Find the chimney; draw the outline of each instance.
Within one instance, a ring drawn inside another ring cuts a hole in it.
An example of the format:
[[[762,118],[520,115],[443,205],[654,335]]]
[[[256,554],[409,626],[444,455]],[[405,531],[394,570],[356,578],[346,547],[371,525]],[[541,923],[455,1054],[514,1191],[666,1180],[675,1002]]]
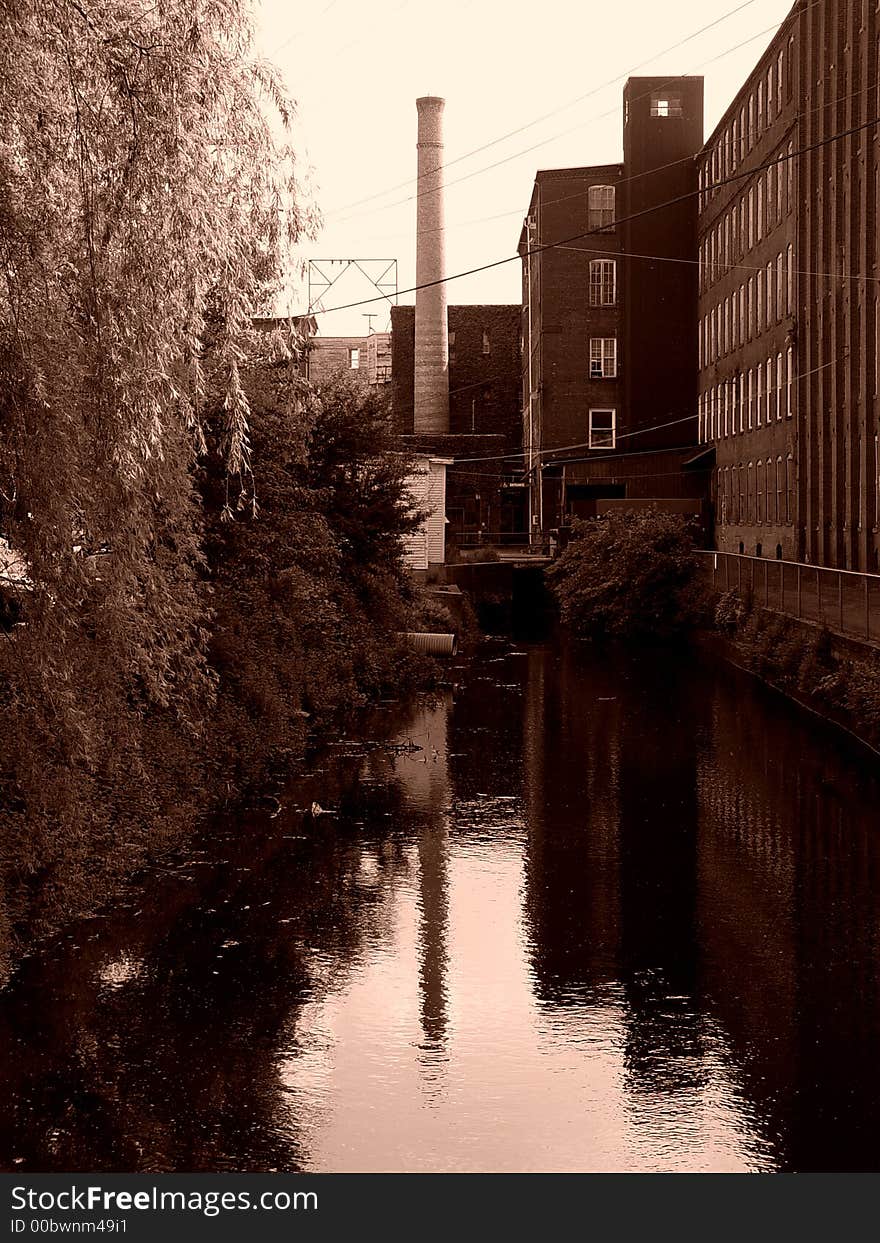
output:
[[[443,143],[442,116],[445,100],[430,96],[416,100],[418,115],[418,169],[416,285],[429,285],[416,291],[415,323],[414,432],[418,434],[447,434],[449,430],[448,338],[445,268],[444,208],[442,186]]]

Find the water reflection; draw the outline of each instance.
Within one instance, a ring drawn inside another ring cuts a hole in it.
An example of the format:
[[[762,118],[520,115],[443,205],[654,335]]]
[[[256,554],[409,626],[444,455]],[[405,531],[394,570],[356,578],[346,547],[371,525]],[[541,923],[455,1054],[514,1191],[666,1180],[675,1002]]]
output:
[[[880,1161],[874,1118],[880,1105],[877,899],[880,865],[875,819],[880,789],[863,756],[740,674],[659,653],[609,659],[582,647],[494,647],[458,673],[458,686],[363,741],[344,740],[287,792],[279,818],[215,824],[199,850],[156,873],[130,909],[84,924],[25,966],[0,999],[0,1162],[5,1168],[191,1170],[877,1169]],[[311,817],[313,800],[332,814]]]

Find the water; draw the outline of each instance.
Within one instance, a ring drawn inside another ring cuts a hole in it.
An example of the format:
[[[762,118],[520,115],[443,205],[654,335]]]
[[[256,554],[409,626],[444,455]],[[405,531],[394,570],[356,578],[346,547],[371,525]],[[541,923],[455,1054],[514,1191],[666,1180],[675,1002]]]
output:
[[[81,924],[24,966],[0,1000],[0,1166],[19,1170],[880,1170],[880,1084],[878,762],[735,670],[658,652],[608,658],[588,648],[491,644],[452,672],[458,686],[369,732],[368,745],[337,745],[283,795],[283,812],[215,823],[191,854],[156,871],[129,907]]]

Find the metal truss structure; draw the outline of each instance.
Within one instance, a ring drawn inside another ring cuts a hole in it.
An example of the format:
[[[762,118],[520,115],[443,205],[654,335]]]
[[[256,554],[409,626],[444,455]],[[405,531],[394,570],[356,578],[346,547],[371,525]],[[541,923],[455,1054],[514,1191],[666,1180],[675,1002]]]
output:
[[[324,301],[327,295],[353,268],[361,273],[382,298],[386,299],[389,305],[397,305],[398,291],[398,259],[326,258],[327,259],[308,259],[308,310],[310,314],[327,310]],[[390,309],[388,327],[390,330]]]

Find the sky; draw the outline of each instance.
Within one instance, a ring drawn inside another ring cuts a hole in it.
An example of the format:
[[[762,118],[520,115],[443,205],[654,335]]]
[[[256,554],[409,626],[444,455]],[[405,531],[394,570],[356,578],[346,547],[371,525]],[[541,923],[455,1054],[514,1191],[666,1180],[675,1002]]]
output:
[[[622,158],[622,86],[629,75],[698,74],[705,78],[705,132],[708,136],[791,7],[793,0],[618,0],[605,4],[564,0],[446,0],[436,7],[421,0],[314,0],[308,5],[289,0],[255,0],[259,51],[279,68],[297,105],[295,136],[302,180],[324,219],[317,239],[303,243],[296,260],[396,260],[400,303],[412,303],[415,266],[416,97],[435,94],[445,97],[446,231],[447,276],[514,255],[537,169],[615,162]],[[449,303],[519,303],[521,266],[517,261],[449,282]],[[320,335],[357,335],[389,328],[387,300],[319,316]],[[339,279],[323,300],[328,309],[377,295],[364,274],[338,265],[321,269]],[[307,284],[294,282],[287,311],[300,314],[308,308]],[[383,263],[365,267],[375,276],[387,266]]]

